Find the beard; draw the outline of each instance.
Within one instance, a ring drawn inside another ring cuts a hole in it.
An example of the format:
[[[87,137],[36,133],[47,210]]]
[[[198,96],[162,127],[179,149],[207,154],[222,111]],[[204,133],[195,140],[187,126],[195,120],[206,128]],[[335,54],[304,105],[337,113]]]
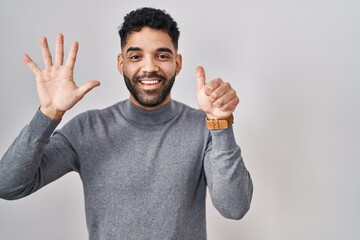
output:
[[[143,75],[137,76],[131,79],[124,73],[124,80],[127,87],[129,91],[138,103],[145,107],[155,107],[159,105],[164,102],[164,101],[170,93],[176,77],[175,73],[171,78],[167,79],[167,78],[154,72],[149,73],[144,73]],[[161,87],[153,90],[142,90],[140,81],[147,78],[155,78],[160,80]]]

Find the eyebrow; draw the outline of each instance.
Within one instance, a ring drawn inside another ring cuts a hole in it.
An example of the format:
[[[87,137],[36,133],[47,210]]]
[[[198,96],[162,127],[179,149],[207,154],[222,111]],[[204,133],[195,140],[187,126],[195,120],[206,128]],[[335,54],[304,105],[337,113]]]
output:
[[[127,52],[138,51],[142,51],[142,49],[138,47],[129,47],[126,52],[129,53]]]
[[[144,50],[138,47],[129,47],[126,52],[126,53],[133,52],[137,52],[142,51]],[[169,48],[164,47],[156,49],[156,52],[167,52],[173,54],[173,51]]]
[[[160,52],[167,52],[173,54],[173,51],[169,48],[162,47],[164,48],[159,48],[155,51]]]

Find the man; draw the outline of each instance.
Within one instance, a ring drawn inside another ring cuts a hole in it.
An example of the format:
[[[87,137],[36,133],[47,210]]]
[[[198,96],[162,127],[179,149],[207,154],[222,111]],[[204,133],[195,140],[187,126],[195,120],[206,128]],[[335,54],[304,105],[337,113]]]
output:
[[[177,52],[179,33],[176,22],[165,11],[149,8],[144,8],[129,12],[119,32],[121,40],[121,52],[118,56],[118,68],[130,93],[130,98],[105,109],[88,111],[79,115],[53,134],[63,115],[89,91],[101,83],[92,80],[78,88],[73,80],[73,71],[79,43],[73,42],[67,61],[63,62],[63,36],[58,34],[54,64],[45,36],[41,41],[45,69],[41,70],[28,55],[24,55],[24,60],[35,74],[40,107],[31,121],[23,130],[0,161],[0,197],[7,199],[17,199],[28,195],[71,171],[78,172],[83,182],[87,224],[90,239],[206,239],[205,202],[206,186],[208,186],[213,204],[225,218],[241,219],[249,209],[252,195],[252,181],[241,157],[240,148],[236,144],[232,127],[233,119],[232,115],[239,101],[234,89],[220,79],[206,81],[203,67],[197,67],[197,99],[200,110],[193,109],[172,99],[170,94],[174,81],[182,66],[182,56]]]

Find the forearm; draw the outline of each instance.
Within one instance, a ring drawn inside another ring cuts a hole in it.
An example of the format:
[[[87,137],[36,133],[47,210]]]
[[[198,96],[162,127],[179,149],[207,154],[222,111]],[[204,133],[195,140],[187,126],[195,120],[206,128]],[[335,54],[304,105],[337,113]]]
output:
[[[45,116],[39,111],[38,111],[30,122],[21,132],[9,148],[0,161],[0,197],[6,199],[14,199],[23,197],[29,194],[39,188],[37,179],[43,153],[45,147],[48,142],[51,135],[60,121],[52,121]]]
[[[246,168],[242,157],[240,147],[236,143],[233,132],[232,127],[225,130],[212,131],[212,144],[211,149],[208,153],[205,160],[205,168],[208,185],[213,204],[224,217],[234,219],[239,219],[243,217],[249,209],[252,197],[253,187],[250,175]]]

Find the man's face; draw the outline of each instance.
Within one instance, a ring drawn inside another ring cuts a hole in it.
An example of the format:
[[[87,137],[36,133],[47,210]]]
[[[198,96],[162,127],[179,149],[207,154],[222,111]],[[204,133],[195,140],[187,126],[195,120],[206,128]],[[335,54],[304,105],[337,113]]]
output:
[[[130,100],[136,105],[146,109],[155,109],[164,105],[170,101],[170,92],[176,76],[180,72],[182,63],[181,55],[177,54],[170,37],[166,32],[145,27],[138,32],[131,33],[127,39],[126,45],[123,47],[122,52],[118,57],[118,69],[123,76],[127,87],[131,94]]]

